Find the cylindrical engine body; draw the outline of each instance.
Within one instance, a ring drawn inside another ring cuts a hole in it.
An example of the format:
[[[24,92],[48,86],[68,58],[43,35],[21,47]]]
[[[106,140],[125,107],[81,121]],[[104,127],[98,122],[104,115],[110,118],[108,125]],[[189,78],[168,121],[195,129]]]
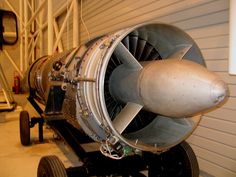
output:
[[[73,49],[72,49],[65,52],[51,56],[44,56],[36,60],[30,67],[28,73],[28,82],[29,88],[34,90],[36,93],[38,101],[40,101],[44,103],[45,104],[47,100],[48,88],[49,88],[51,84],[52,86],[54,81],[58,82],[59,81],[63,82],[63,78],[59,77],[57,72],[54,68],[55,68],[54,64],[58,62],[60,63],[64,62],[64,61],[67,57],[69,55],[73,52]]]

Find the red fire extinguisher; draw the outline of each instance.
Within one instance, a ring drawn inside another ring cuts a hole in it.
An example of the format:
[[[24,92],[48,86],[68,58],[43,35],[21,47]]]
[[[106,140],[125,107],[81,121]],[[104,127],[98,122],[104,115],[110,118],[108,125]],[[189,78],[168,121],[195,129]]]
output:
[[[18,73],[16,71],[14,74],[14,87],[13,85],[15,94],[19,94],[20,92],[20,77]]]

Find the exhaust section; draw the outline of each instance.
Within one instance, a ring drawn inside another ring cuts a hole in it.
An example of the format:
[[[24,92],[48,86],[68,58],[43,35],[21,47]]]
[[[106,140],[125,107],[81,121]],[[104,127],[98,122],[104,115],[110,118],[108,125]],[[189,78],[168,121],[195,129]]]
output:
[[[224,101],[227,96],[227,86],[219,77],[205,68],[204,60],[198,47],[191,37],[176,27],[164,24],[152,23],[150,24],[143,24],[128,28],[95,39],[79,47],[55,56],[41,58],[31,66],[29,74],[29,85],[35,93],[36,98],[45,104],[45,114],[62,113],[66,120],[77,128],[81,129],[94,140],[101,143],[100,149],[103,154],[112,158],[118,159],[131,154],[146,151],[161,153],[176,145],[187,138],[193,132],[200,120],[201,113],[218,105]],[[64,93],[62,98],[55,98],[61,100],[61,105],[52,101],[52,90],[56,87],[60,88],[57,92]],[[51,106],[58,109],[46,109]]]

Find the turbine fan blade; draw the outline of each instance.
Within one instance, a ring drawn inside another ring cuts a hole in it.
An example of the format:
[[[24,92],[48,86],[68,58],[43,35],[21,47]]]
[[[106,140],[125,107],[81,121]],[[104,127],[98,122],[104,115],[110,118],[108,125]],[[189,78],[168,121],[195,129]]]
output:
[[[122,41],[125,47],[129,50],[129,36],[126,36]]]
[[[176,47],[176,48],[172,54],[167,57],[169,58],[175,58],[182,59],[189,50],[191,49],[192,45],[179,45],[177,46]]]
[[[138,42],[138,37],[136,36],[132,36],[131,34],[130,39],[130,49],[129,50],[132,55],[135,56]]]
[[[161,60],[162,59],[159,53],[154,49],[154,51],[153,49],[148,59],[151,61],[154,60]]]
[[[140,39],[138,41],[138,46],[136,51],[136,55],[135,56],[137,59],[138,61],[140,59],[143,52],[146,44],[146,40]]]
[[[128,102],[126,105],[121,111],[115,118],[113,121],[113,124],[117,131],[121,134],[131,122],[139,112],[142,108],[144,106],[134,103]]]
[[[150,55],[154,47],[148,44],[146,45],[141,58],[143,62],[144,61],[149,59],[149,55]]]
[[[120,42],[117,46],[114,52],[114,53],[118,59],[119,59],[126,65],[130,68],[135,69],[142,69],[143,67],[141,65],[129,51],[124,45]]]

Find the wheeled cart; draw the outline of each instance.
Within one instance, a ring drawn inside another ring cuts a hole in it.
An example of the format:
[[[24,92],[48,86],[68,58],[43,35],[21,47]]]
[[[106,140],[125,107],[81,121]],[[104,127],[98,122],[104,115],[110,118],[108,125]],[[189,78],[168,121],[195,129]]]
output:
[[[156,154],[148,152],[143,152],[139,155],[134,155],[125,157],[120,160],[115,160],[101,154],[100,151],[87,152],[81,145],[86,143],[90,143],[94,142],[90,138],[74,127],[65,120],[53,120],[46,123],[68,144],[83,163],[83,165],[78,167],[70,167],[66,169],[60,159],[55,155],[42,157],[39,163],[37,175],[39,177],[78,177],[101,176],[144,177],[144,176],[155,177],[199,177],[199,169],[196,157],[190,145],[185,141],[165,152],[161,154]],[[39,140],[43,142],[43,133],[42,128],[45,117],[34,117],[30,119],[29,115],[27,111],[22,111],[20,115],[20,136],[22,145],[30,145],[30,128],[37,124],[39,125]]]

